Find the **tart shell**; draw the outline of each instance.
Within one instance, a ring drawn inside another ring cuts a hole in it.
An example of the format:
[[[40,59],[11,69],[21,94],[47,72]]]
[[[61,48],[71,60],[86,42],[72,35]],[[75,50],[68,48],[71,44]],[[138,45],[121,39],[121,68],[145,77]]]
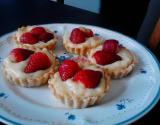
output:
[[[67,43],[67,41],[64,43],[63,44],[64,47],[67,51],[68,52],[82,56],[86,56],[89,51],[93,48],[98,46],[99,44],[98,43],[94,46],[90,47],[92,46],[89,46],[85,45],[79,48],[78,47],[74,48],[69,46]]]
[[[4,62],[3,67],[3,72],[6,79],[12,84],[13,84],[25,87],[35,87],[43,85],[48,83],[48,79],[50,78],[50,75],[52,75],[56,72],[58,68],[58,64],[59,64],[57,60],[55,59],[55,61],[52,61],[52,64],[50,68],[46,70],[48,70],[48,71],[39,76],[35,77],[26,77],[22,78],[15,76],[12,72],[12,75],[7,69],[8,67]],[[55,57],[54,55],[53,58],[55,58]]]
[[[63,91],[63,92],[59,90],[56,86],[57,78],[56,74],[50,78],[48,82],[49,84],[49,88],[51,91],[54,97],[55,97],[68,107],[71,108],[83,108],[91,106],[96,104],[100,102],[103,97],[105,96],[107,91],[108,91],[110,83],[110,78],[108,74],[104,72],[103,71],[103,76],[105,80],[104,87],[102,92],[92,96],[90,95],[91,96],[87,95],[89,96],[83,96],[77,95],[71,91],[67,90]]]
[[[123,47],[122,48],[121,46],[120,51],[123,50],[127,53],[128,53],[131,58],[132,56],[132,59],[128,62],[122,65],[121,63],[119,63],[119,64],[118,68],[113,68],[105,67],[105,65],[103,66],[93,63],[90,59],[93,58],[91,53],[88,54],[89,59],[91,62],[93,64],[100,68],[102,68],[105,72],[109,74],[112,79],[118,79],[126,76],[133,71],[133,70],[137,63],[138,63],[136,58],[134,54],[127,49]],[[120,62],[121,62],[122,61],[118,61]],[[113,64],[108,64],[111,65]]]
[[[58,38],[52,33],[54,36],[55,37],[47,42],[45,42],[47,43],[42,45],[32,44],[27,44],[21,43],[18,39],[16,34],[12,36],[13,41],[15,41],[18,47],[19,47],[35,51],[39,51],[45,48],[49,50],[54,50],[57,42],[58,40]],[[19,32],[23,33],[27,32],[27,28],[31,27],[29,26],[25,27],[18,28],[17,33]]]

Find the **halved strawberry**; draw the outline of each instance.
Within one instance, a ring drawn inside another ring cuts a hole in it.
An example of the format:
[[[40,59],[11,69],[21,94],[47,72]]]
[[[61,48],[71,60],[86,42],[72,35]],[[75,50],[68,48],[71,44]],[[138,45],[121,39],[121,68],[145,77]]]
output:
[[[93,37],[93,31],[90,29],[83,27],[79,27],[79,28],[83,33],[84,31],[84,33],[86,37]]]
[[[46,31],[43,27],[34,27],[31,31],[31,33],[39,37],[41,35],[47,32]]]
[[[86,37],[93,37],[93,31],[91,29],[87,29],[85,32]]]
[[[86,39],[85,33],[78,28],[74,28],[76,29],[73,29],[70,36],[70,40],[74,43],[77,44],[85,42],[85,37]]]
[[[15,63],[20,62],[27,59],[30,55],[34,53],[33,51],[21,48],[17,48],[13,49],[10,53],[10,58],[12,62],[17,62]]]
[[[52,33],[47,32],[45,33],[40,36],[39,35],[39,40],[45,42],[47,42],[55,37],[54,36]]]
[[[73,78],[74,81],[80,82],[87,88],[96,88],[99,84],[102,76],[102,72],[98,71],[97,71],[86,69],[82,70],[81,70],[77,72]]]
[[[27,33],[22,34],[20,38],[20,42],[27,44],[34,44],[38,42],[39,41],[37,37],[31,33],[29,32],[25,32]]]
[[[106,40],[103,44],[103,50],[110,53],[117,53],[119,49],[119,45],[118,41],[113,39],[108,39],[110,40]]]
[[[40,70],[44,70],[50,67],[51,65],[51,63],[47,55],[41,52],[37,52],[31,55],[27,64],[25,68],[24,69],[25,74],[26,73],[30,73]]]
[[[117,61],[121,60],[121,57],[114,53],[108,53],[104,51],[98,51],[94,53],[93,56],[95,59],[97,64],[103,65],[110,64]]]
[[[59,73],[62,80],[64,81],[74,76],[76,72],[80,70],[80,67],[79,66],[75,61],[71,60],[66,60],[64,61],[63,61],[59,68]]]

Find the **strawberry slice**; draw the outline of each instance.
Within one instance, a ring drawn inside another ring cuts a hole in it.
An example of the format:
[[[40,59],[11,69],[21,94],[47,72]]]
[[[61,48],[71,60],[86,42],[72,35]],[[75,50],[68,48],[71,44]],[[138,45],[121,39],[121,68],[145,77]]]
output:
[[[93,37],[93,31],[90,29],[86,29],[85,34],[86,37]]]
[[[37,37],[31,33],[29,32],[25,32],[27,33],[22,34],[20,38],[20,42],[26,44],[34,44],[38,42],[39,41]]]
[[[41,52],[36,52],[38,53],[35,53],[31,55],[27,64],[25,68],[24,69],[25,74],[26,73],[30,73],[35,72],[39,70],[44,70],[50,67],[51,65],[51,63],[47,55]]]
[[[115,62],[121,60],[121,57],[114,53],[107,53],[104,51],[97,51],[97,52],[93,54],[93,56],[95,59],[97,64],[104,65],[110,64]]]
[[[71,60],[66,60],[64,61],[63,61],[59,68],[59,73],[62,80],[64,81],[74,76],[77,71],[81,69],[80,68],[79,66],[75,61]]]
[[[96,88],[99,84],[102,77],[102,73],[103,72],[97,71],[86,69],[82,70],[81,70],[77,72],[73,78],[74,81],[80,82],[87,88]]]
[[[85,42],[85,37],[86,39],[85,34],[85,33],[78,28],[76,28],[72,30],[71,34],[70,39],[73,43],[77,44]]]
[[[26,60],[30,55],[34,53],[33,51],[21,48],[17,48],[13,49],[10,53],[10,58],[12,62],[16,62],[16,63]]]
[[[79,27],[79,28],[83,33],[84,31],[84,33],[86,37],[93,37],[93,31],[90,29],[83,27]]]
[[[43,27],[34,27],[31,31],[31,33],[37,36],[38,37],[47,32],[46,31]]]
[[[118,41],[113,39],[108,39],[110,40],[106,40],[103,44],[103,50],[107,52],[113,53],[117,53],[119,49],[119,45]]]
[[[47,42],[55,37],[54,36],[52,33],[47,32],[45,33],[40,36],[39,37],[40,41]]]

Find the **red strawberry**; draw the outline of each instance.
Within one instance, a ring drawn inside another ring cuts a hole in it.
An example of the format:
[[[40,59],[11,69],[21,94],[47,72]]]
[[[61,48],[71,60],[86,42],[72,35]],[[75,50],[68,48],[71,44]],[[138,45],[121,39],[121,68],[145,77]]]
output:
[[[20,42],[27,44],[34,44],[38,42],[38,38],[36,36],[29,32],[25,32],[27,33],[22,34],[20,38]]]
[[[79,29],[80,28],[76,28],[72,30],[71,34],[70,39],[73,43],[77,44],[85,42],[85,36],[84,32]]]
[[[59,68],[59,73],[60,75],[62,80],[64,81],[74,76],[77,71],[81,69],[80,68],[79,66],[75,61],[71,60],[67,60],[63,61]]]
[[[85,36],[88,37],[93,37],[93,31],[91,29],[87,29],[85,32]]]
[[[51,65],[51,63],[47,55],[41,52],[36,52],[38,53],[35,53],[31,55],[27,64],[25,68],[24,69],[25,74],[26,73],[30,73],[34,72],[38,70],[43,70],[49,68]]]
[[[111,39],[110,40],[106,40],[103,44],[103,50],[107,52],[113,53],[117,53],[119,49],[119,45],[117,40]]]
[[[94,53],[93,57],[95,58],[97,64],[103,65],[110,64],[116,61],[121,60],[121,57],[114,53],[108,53],[104,51],[96,51],[98,52]]]
[[[40,41],[47,42],[55,37],[54,36],[52,33],[50,33],[47,32],[43,34],[39,37]]]
[[[85,70],[81,70],[77,72],[73,78],[74,81],[77,81],[82,83],[87,88],[96,88],[100,82],[102,75],[103,74],[99,71],[97,71],[86,69]]]
[[[39,36],[47,32],[45,30],[43,27],[34,27],[31,31],[31,33],[37,36]]]
[[[20,48],[17,48],[13,49],[10,53],[10,57],[11,61],[16,62],[20,62],[27,59],[30,55],[34,53],[34,52],[26,49]]]
[[[85,36],[88,37],[93,37],[93,33],[92,30],[84,27],[80,27],[77,29],[80,29],[83,33],[84,31]]]

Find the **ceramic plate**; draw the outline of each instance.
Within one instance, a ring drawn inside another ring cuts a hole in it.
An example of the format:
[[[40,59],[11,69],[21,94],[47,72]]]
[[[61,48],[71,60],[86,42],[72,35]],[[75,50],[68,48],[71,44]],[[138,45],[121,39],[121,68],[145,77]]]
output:
[[[59,37],[62,36],[65,30],[70,29],[74,27],[85,26],[92,29],[96,35],[107,39],[111,38],[116,39],[124,46],[134,52],[138,60],[138,64],[132,73],[128,76],[124,78],[117,80],[113,80],[108,92],[100,104],[89,108],[79,109],[69,109],[52,97],[51,93],[46,85],[45,86],[34,88],[25,88],[12,85],[7,82],[4,77],[1,70],[0,73],[0,121],[9,124],[22,125],[20,124],[33,125],[40,125],[44,124],[55,125],[96,125],[127,124],[132,122],[138,119],[148,112],[157,102],[160,96],[160,73],[159,64],[156,60],[154,56],[145,48],[134,40],[119,33],[105,29],[93,26],[74,24],[51,24],[47,25],[42,25],[48,27],[52,31],[56,33]],[[2,69],[3,59],[8,55],[11,49],[15,46],[13,40],[12,42],[10,38],[13,33],[5,35],[0,38],[0,65]],[[60,38],[56,50],[57,58],[61,61],[67,58],[72,58],[73,55],[70,54],[65,51],[62,46],[62,41]]]

